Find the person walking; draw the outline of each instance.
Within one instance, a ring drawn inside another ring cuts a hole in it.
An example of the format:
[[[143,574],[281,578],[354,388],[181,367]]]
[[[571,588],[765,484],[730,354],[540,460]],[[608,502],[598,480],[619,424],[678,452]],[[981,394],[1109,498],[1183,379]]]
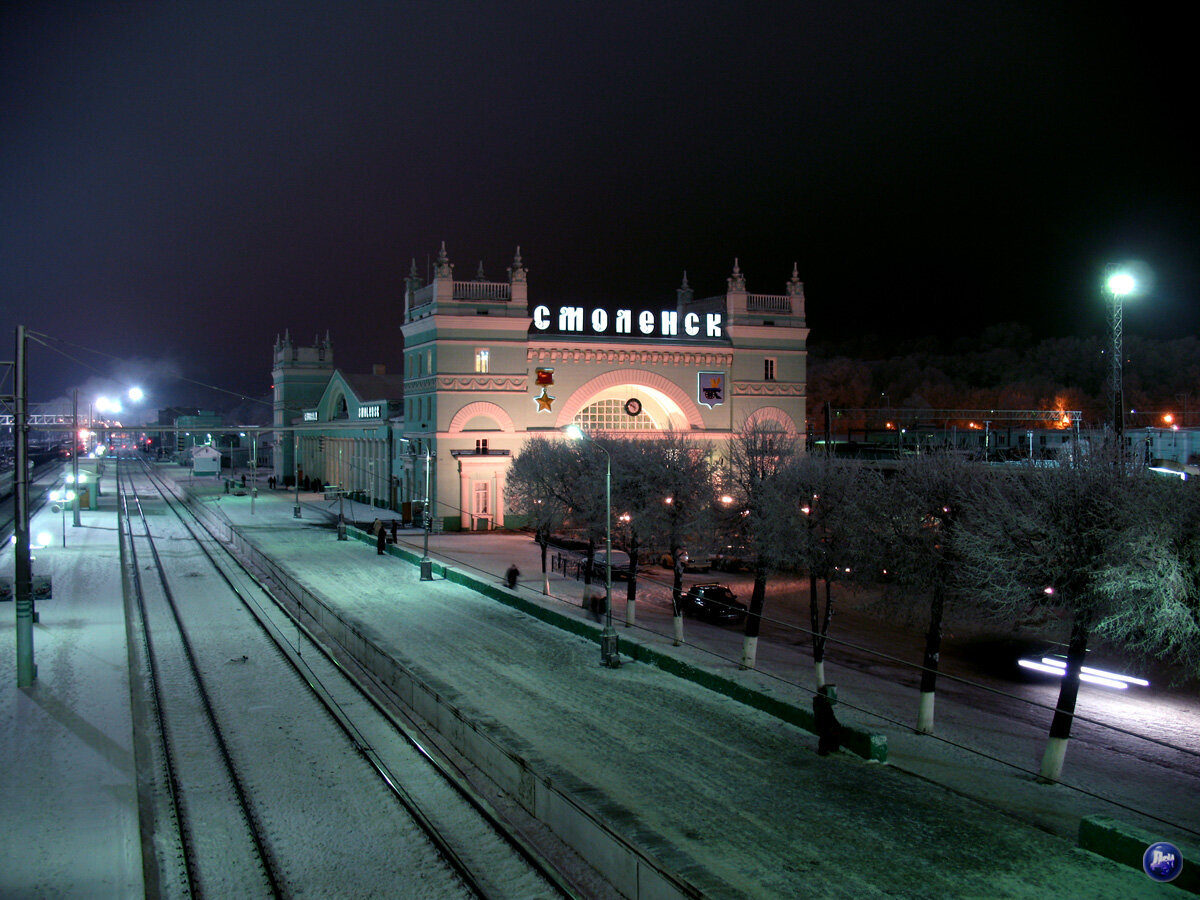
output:
[[[510,589],[515,589],[520,574],[519,570],[513,562],[507,570],[505,574],[507,585]]]
[[[383,526],[382,523],[376,520],[376,538],[377,554],[382,556],[385,552],[386,540],[386,531]]]

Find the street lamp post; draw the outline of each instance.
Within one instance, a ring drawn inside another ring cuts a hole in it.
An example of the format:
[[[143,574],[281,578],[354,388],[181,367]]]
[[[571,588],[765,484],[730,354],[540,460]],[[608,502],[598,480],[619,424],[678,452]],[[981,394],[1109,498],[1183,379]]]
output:
[[[584,432],[578,425],[573,424],[566,427],[566,433],[574,439],[586,439],[603,452],[606,459],[605,492],[606,512],[605,516],[606,538],[605,623],[601,636],[601,662],[605,667],[614,668],[621,666],[618,650],[619,638],[613,627],[612,620],[612,523],[611,500],[611,455],[607,449]]]
[[[293,475],[295,491],[294,509],[293,512],[294,518],[302,518],[302,513],[299,498],[300,483],[299,474],[299,433],[294,431],[293,434],[294,445],[293,450]]]
[[[1123,396],[1123,308],[1124,298],[1132,293],[1138,284],[1130,272],[1116,267],[1109,267],[1105,283],[1111,302],[1110,318],[1111,324],[1111,349],[1110,390],[1112,397],[1112,422],[1118,446],[1122,444],[1124,431]]]
[[[427,441],[424,455],[425,461],[425,496],[422,513],[423,520],[423,555],[420,565],[420,577],[422,581],[432,580],[432,563],[429,557],[429,540],[432,522],[432,516],[430,508],[431,496],[430,486],[431,474],[431,460],[432,456]],[[400,436],[400,441],[411,446],[413,442]]]

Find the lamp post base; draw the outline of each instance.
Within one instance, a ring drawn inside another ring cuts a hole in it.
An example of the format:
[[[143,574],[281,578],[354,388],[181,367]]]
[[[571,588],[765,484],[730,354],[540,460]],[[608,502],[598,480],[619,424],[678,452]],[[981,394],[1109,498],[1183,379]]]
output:
[[[619,638],[617,633],[607,626],[601,635],[601,661],[604,666],[611,668],[618,668],[621,664],[618,650]]]

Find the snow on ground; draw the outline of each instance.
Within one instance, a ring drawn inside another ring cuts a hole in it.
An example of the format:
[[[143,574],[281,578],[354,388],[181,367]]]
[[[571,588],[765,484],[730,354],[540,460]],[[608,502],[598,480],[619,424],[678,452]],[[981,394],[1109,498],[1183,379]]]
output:
[[[900,772],[845,756],[819,758],[813,736],[650,667],[630,663],[615,671],[600,668],[597,647],[446,581],[419,582],[417,569],[357,541],[339,542],[325,523],[291,519],[290,496],[259,497],[256,520],[241,497],[217,501],[225,514],[247,525],[249,537],[295,576],[364,627],[368,634],[544,774],[564,783],[576,782],[604,816],[636,835],[652,835],[675,848],[669,862],[716,896],[1041,896],[1045,884],[1072,884],[1091,897],[1148,895],[1156,887],[1142,875],[1073,849],[1069,843]],[[472,536],[444,535],[436,543],[475,540]],[[535,571],[522,565],[525,581],[541,582]]]
[[[53,598],[38,604],[42,623],[33,625],[34,660],[39,673],[31,688],[17,689],[14,603],[0,603],[0,755],[0,895],[9,898],[55,897],[124,898],[142,895],[143,889],[124,619],[114,507],[104,512],[85,512],[79,528],[66,516],[66,548],[62,546],[63,518],[45,510],[34,517],[32,533],[49,532],[51,545],[34,551],[33,574],[53,577]],[[13,551],[6,545],[0,558],[0,572],[13,575]]]
[[[222,496],[208,500],[241,524],[249,537],[432,683],[542,774],[569,785],[608,820],[714,896],[927,897],[1043,897],[1048,884],[1063,896],[1114,897],[1160,896],[1162,889],[1137,872],[1074,849],[1071,842],[891,767],[865,763],[847,754],[818,758],[814,736],[642,664],[603,669],[596,644],[564,633],[446,581],[419,582],[417,568],[356,541],[338,542],[309,494],[303,519],[292,518],[292,494],[263,492],[251,517],[249,497]],[[123,629],[116,555],[115,516],[109,511],[85,515],[85,529],[68,529],[68,550],[41,552],[34,572],[55,574],[56,596],[34,638],[42,676],[31,690],[16,690],[12,616],[0,630],[4,768],[0,881],[5,896],[129,896],[141,893]],[[522,537],[435,534],[432,552],[481,559],[496,578],[515,559],[530,597],[540,593],[536,546]],[[940,775],[998,785],[991,793],[1003,800],[1018,782],[1033,795],[1046,789],[972,763],[925,738],[911,737],[913,752]],[[732,661],[720,662],[689,645],[672,651],[728,674],[736,671],[738,635],[717,633]],[[797,681],[809,683],[801,637],[772,648],[760,641],[760,653],[788,660]],[[855,700],[877,679],[849,669],[832,675]],[[639,607],[638,620],[670,634],[669,619],[651,598]],[[787,696],[799,691],[757,673],[740,673],[748,682]],[[898,690],[891,712],[903,720],[916,700]],[[1066,793],[1049,804],[1042,794],[1036,807],[1077,803]],[[558,607],[584,616],[571,594]],[[555,591],[579,592],[579,585],[559,579]],[[370,520],[376,512],[361,507],[347,515]],[[637,639],[671,644],[637,628]],[[408,530],[402,539],[420,546],[420,535]],[[892,757],[909,753],[893,738]]]

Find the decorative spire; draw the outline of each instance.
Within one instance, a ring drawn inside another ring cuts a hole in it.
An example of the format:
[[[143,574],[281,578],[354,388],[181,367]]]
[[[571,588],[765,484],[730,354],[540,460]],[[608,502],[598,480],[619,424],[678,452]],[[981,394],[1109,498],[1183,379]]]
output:
[[[476,277],[476,282],[484,282],[487,280],[485,276],[483,263],[480,259],[478,266]]]
[[[745,279],[743,274],[740,269],[739,260],[735,256],[735,260],[731,277],[727,280],[729,292],[744,292],[746,289]]]
[[[519,245],[518,244],[512,265],[510,269],[510,283],[525,283],[527,280],[527,270],[524,268]]]
[[[453,265],[449,262],[446,250],[445,241],[442,240],[435,267],[435,278],[452,279]]]
[[[694,293],[689,284],[686,271],[684,270],[681,286],[677,290],[677,304],[681,307],[692,302],[694,297]]]
[[[420,276],[415,259],[415,256],[412,260],[409,275],[408,277],[411,279],[418,279],[419,281]]]
[[[787,294],[790,296],[803,296],[803,283],[799,280],[798,265],[794,262],[793,270],[791,277],[787,284]]]

